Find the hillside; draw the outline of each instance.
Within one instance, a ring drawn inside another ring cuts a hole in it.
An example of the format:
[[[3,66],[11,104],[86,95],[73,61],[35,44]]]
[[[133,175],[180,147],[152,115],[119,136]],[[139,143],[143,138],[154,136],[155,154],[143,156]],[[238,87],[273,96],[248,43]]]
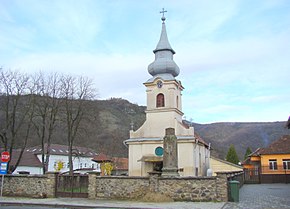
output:
[[[86,116],[82,123],[82,125],[76,140],[75,145],[93,148],[98,152],[102,152],[114,156],[128,156],[128,151],[123,142],[123,141],[129,138],[129,131],[133,123],[134,131],[142,125],[146,117],[145,113],[146,107],[133,104],[126,100],[117,98],[112,98],[108,100],[101,100],[87,101],[86,106]],[[261,123],[262,122],[250,123],[223,123],[201,124],[193,123],[195,130],[206,142],[211,143],[213,150],[212,155],[223,159],[225,156],[230,145],[234,145],[241,160],[248,146],[254,151],[256,148],[266,146],[274,140],[285,134],[290,134],[290,130],[284,128],[286,122]],[[52,143],[67,144],[65,130],[61,117],[60,118],[52,138]],[[40,141],[37,137],[36,131],[32,129],[27,146],[32,146],[39,145]],[[0,113],[0,124],[3,124],[3,118]],[[20,140],[15,144],[20,143]]]
[[[286,122],[270,122],[264,123],[260,122],[244,123],[224,123],[200,124],[194,124],[195,130],[197,132],[201,135],[203,139],[211,144],[214,150],[213,150],[212,154],[218,157],[223,159],[227,152],[230,145],[232,144],[234,145],[239,156],[240,160],[242,160],[248,146],[253,151],[259,147],[264,147],[268,145],[272,142],[277,139],[282,135],[290,134],[290,130],[284,128]]]
[[[102,152],[109,155],[116,156],[125,157],[129,154],[127,148],[123,143],[123,141],[129,138],[129,130],[133,122],[134,127],[140,127],[145,120],[145,111],[146,107],[133,104],[125,100],[117,98],[113,98],[108,100],[100,100],[90,101],[86,108],[87,116],[86,120],[83,121],[83,129],[80,133],[77,139],[76,144],[79,146],[90,147],[94,149],[98,152]],[[55,143],[65,144],[66,143],[65,139],[66,137],[62,131],[62,127],[58,127],[58,131],[54,140]]]

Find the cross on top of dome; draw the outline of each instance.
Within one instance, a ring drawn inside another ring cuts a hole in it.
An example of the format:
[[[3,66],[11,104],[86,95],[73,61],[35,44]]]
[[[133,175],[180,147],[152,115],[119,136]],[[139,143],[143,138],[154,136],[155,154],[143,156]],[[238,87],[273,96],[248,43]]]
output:
[[[165,11],[166,12],[168,11],[164,10],[164,8],[161,9],[163,10],[159,12],[162,13],[162,18],[160,19],[164,22],[166,19],[164,15]]]

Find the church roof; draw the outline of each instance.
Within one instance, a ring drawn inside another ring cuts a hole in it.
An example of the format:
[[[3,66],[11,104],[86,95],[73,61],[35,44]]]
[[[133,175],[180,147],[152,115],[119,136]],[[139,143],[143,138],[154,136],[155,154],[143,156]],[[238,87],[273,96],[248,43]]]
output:
[[[148,67],[148,72],[154,77],[158,76],[167,81],[169,77],[170,80],[174,80],[174,77],[178,76],[180,71],[179,67],[177,65],[174,61],[173,58],[173,54],[174,56],[175,52],[172,48],[168,40],[165,23],[165,18],[164,16],[160,19],[163,21],[162,24],[162,28],[159,42],[158,43],[155,50],[153,51],[155,55],[155,60]],[[151,79],[147,81],[149,83]]]
[[[163,157],[151,155],[145,155],[147,156],[142,156],[142,158],[137,161],[139,162],[161,162],[163,161]]]
[[[163,20],[162,27],[159,43],[158,41],[158,43],[155,50],[153,52],[155,53],[159,51],[168,50],[172,52],[172,54],[175,54],[175,52],[172,48],[168,40],[166,28],[165,23]]]

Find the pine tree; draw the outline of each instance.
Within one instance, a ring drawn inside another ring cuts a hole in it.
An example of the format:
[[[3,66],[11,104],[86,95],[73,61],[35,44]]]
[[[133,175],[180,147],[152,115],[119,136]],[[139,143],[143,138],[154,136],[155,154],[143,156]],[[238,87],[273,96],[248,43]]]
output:
[[[234,145],[230,145],[226,158],[226,161],[236,164],[240,163],[239,162],[239,159],[235,149]]]
[[[249,146],[246,151],[244,157],[244,161],[248,156],[249,155],[253,152],[252,151],[250,147]]]

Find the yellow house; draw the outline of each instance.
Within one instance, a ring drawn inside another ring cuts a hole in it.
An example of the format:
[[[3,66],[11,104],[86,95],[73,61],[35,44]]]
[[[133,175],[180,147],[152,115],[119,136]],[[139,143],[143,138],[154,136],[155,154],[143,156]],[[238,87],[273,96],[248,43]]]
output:
[[[245,181],[247,178],[251,178],[259,172],[259,181],[262,183],[290,183],[290,135],[285,135],[275,141],[265,148],[260,148],[251,154],[249,156],[242,164],[245,171]]]

